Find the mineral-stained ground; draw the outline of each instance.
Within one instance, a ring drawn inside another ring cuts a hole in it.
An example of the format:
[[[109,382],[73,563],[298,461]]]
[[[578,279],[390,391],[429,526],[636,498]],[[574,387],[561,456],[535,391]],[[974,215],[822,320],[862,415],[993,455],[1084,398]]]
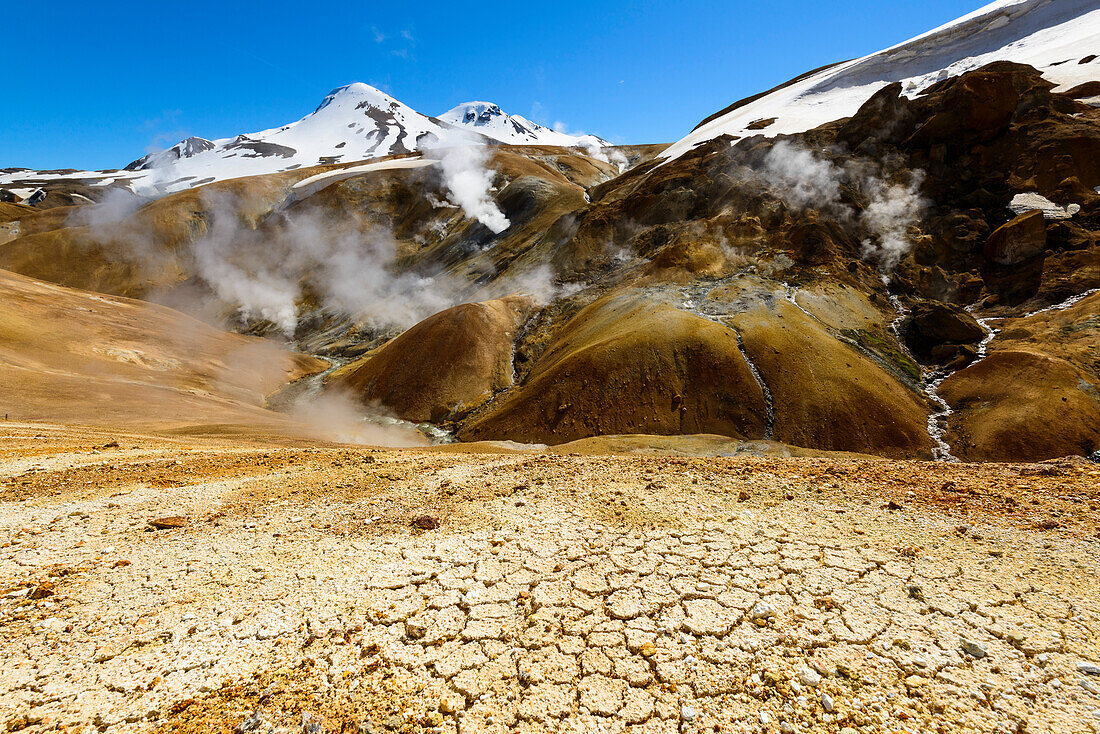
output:
[[[453,448],[390,450],[303,443],[272,437],[142,435],[60,425],[7,422],[0,425],[0,706],[7,732],[303,732],[473,731],[1078,732],[1100,730],[1100,467],[1079,458],[1015,465],[908,462],[857,458],[693,457],[518,451],[496,443]]]

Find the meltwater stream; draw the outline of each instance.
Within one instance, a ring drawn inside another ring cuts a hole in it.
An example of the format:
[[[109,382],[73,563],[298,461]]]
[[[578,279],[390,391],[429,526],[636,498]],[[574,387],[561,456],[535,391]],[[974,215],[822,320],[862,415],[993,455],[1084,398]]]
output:
[[[927,421],[927,432],[935,444],[932,455],[936,461],[959,461],[952,453],[950,445],[946,440],[946,421],[953,412],[950,406],[938,393],[938,389],[949,373],[941,370],[929,370],[923,367],[906,346],[901,330],[901,324],[909,314],[909,310],[896,295],[887,290],[887,295],[898,316],[891,321],[889,328],[902,352],[920,369],[920,381],[922,390],[926,396],[939,410],[929,414]],[[882,282],[886,283],[885,276]]]
[[[976,318],[977,323],[982,327],[986,334],[977,347],[977,357],[967,366],[973,366],[987,357],[989,345],[1000,331],[991,326],[992,322],[1004,320],[1011,318],[1030,318],[1044,313],[1065,310],[1094,294],[1100,293],[1100,288],[1095,288],[1074,296],[1070,297],[1059,303],[1026,313],[1021,317],[992,317]],[[964,309],[969,313],[973,314],[979,304],[972,304]]]
[[[952,462],[959,460],[952,454],[950,444],[946,441],[947,421],[954,412],[950,405],[939,394],[940,385],[953,373],[943,369],[929,369],[922,366],[907,347],[901,332],[901,325],[909,314],[909,310],[898,296],[887,291],[887,296],[897,315],[889,324],[889,328],[902,352],[920,368],[920,389],[935,409],[927,418],[927,433],[934,443],[933,455],[936,460]],[[722,320],[729,313],[706,308],[707,299],[714,290],[725,284],[720,281],[703,287],[684,287],[680,292],[684,299],[681,307],[700,317],[719,323],[734,331],[739,350],[764,396],[767,411],[766,438],[773,438],[775,420],[773,397],[769,388],[745,347],[740,333]],[[989,346],[999,331],[992,325],[1004,317],[987,317],[975,319],[985,331],[985,336],[979,344],[973,365],[987,357]],[[1051,306],[1025,314],[1025,319],[1039,314],[1068,308],[1100,290],[1093,289]],[[801,305],[797,300],[798,288],[783,283],[783,292],[775,297],[784,298],[813,320],[820,323],[820,319]],[[971,312],[976,308],[976,304],[965,309]]]

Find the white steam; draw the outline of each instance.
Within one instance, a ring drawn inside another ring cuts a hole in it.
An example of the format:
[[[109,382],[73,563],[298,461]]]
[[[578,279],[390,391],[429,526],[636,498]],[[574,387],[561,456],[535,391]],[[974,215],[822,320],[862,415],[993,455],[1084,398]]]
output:
[[[629,166],[629,162],[626,156],[622,152],[611,147],[604,147],[591,140],[581,140],[577,147],[584,151],[587,156],[596,160],[613,165],[618,169],[619,173],[623,173]]]
[[[458,275],[401,271],[397,266],[398,245],[391,231],[381,226],[355,226],[349,219],[335,219],[316,211],[300,212],[276,226],[255,231],[242,223],[232,199],[208,196],[204,202],[212,213],[213,222],[206,236],[191,245],[196,275],[207,284],[219,301],[235,308],[242,319],[265,319],[288,337],[295,335],[303,302],[310,298],[313,308],[328,314],[345,316],[375,329],[405,329],[433,314],[460,303],[490,299],[521,292],[541,305],[576,291],[575,285],[555,283],[555,272],[546,264],[523,271],[517,268],[478,287]]]
[[[891,183],[853,163],[838,166],[808,150],[781,140],[765,155],[763,175],[777,197],[792,207],[801,209],[812,208],[841,221],[856,222],[871,234],[862,241],[862,256],[886,271],[892,270],[911,248],[908,232],[918,221],[928,202],[919,192],[924,175],[919,171],[913,173],[905,183]],[[842,186],[848,186],[861,192],[868,202],[860,213],[842,201]]]
[[[781,198],[790,206],[801,209],[811,207],[823,211],[834,213],[844,208],[841,202],[841,181],[844,173],[828,160],[819,158],[811,151],[781,141],[770,150],[765,158],[765,174]]]
[[[868,182],[868,187],[874,188],[871,200],[860,216],[861,223],[875,236],[862,241],[863,258],[876,262],[886,271],[892,270],[911,248],[908,233],[909,228],[915,225],[928,202],[918,193],[923,174],[916,172],[907,184],[886,184],[876,179]]]
[[[321,214],[310,212],[299,214],[270,231],[255,231],[242,224],[231,201],[210,198],[206,203],[214,213],[213,225],[207,235],[192,245],[196,272],[222,302],[234,305],[244,319],[267,319],[287,336],[292,336],[298,323],[299,305],[307,295],[313,297],[326,312],[346,315],[375,327],[407,327],[450,305],[461,284],[415,273],[394,271],[397,245],[389,231],[380,227],[360,228],[328,220]]]
[[[496,235],[510,227],[510,222],[493,199],[491,193],[494,172],[487,167],[491,150],[486,146],[466,143],[432,150],[432,154],[440,157],[440,168],[449,197],[453,204],[462,208],[466,215],[477,220]]]
[[[93,235],[101,239],[105,239],[111,236],[115,227],[108,228],[108,225],[115,225],[135,213],[147,200],[140,197],[125,189],[108,188],[98,202],[90,205],[80,206],[73,210],[66,219],[66,225],[72,227],[86,226],[90,228]]]
[[[392,447],[406,447],[427,446],[431,442],[413,424],[388,417],[381,413],[368,411],[355,396],[337,389],[331,389],[294,403],[287,411],[288,415],[302,426],[312,436],[322,440],[361,445]]]

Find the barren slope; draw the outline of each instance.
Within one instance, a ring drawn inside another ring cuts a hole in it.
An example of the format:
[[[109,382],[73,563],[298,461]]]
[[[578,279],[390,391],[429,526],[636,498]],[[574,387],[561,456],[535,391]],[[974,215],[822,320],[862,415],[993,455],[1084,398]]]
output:
[[[284,350],[269,341],[223,332],[175,311],[147,303],[75,290],[0,271],[0,412],[19,420],[66,420],[113,426],[174,426],[231,422],[270,425],[286,422],[283,418],[262,408],[266,396],[288,382],[322,369],[325,362]]]

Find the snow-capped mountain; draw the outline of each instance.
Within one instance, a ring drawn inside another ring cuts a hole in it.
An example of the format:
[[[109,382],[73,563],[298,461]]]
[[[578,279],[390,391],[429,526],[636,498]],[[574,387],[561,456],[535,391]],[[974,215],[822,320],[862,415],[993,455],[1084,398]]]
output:
[[[219,180],[284,171],[323,164],[344,163],[428,149],[440,145],[516,142],[585,147],[607,145],[595,136],[568,136],[501,112],[492,104],[494,124],[482,127],[477,120],[451,122],[421,114],[382,91],[363,83],[355,83],[332,90],[312,113],[288,125],[215,141],[192,136],[165,150],[146,155],[120,170],[92,172],[37,172],[19,168],[0,174],[0,187],[10,187],[32,182],[35,186],[74,178],[91,185],[123,184],[138,194],[155,196]],[[498,118],[511,124],[516,138],[504,139]]]
[[[504,143],[522,145],[543,145],[590,148],[594,146],[601,148],[610,144],[595,135],[571,135],[550,129],[518,115],[511,115],[502,111],[498,105],[488,102],[475,101],[461,104],[441,115],[438,119],[456,126],[462,126]]]
[[[214,141],[191,137],[164,151],[145,156],[125,168],[134,173],[133,179],[136,189],[147,189],[152,186],[168,191],[226,178],[270,173],[321,164],[357,161],[386,155],[412,152],[444,141],[488,142],[484,138],[422,114],[375,88],[360,82],[333,89],[313,112],[296,122],[281,127]]]
[[[663,153],[666,158],[673,159],[702,143],[724,134],[739,137],[761,134],[771,136],[801,132],[855,113],[876,91],[893,82],[901,82],[906,95],[914,97],[939,80],[955,76],[996,61],[1011,61],[1034,66],[1063,91],[1100,76],[1100,2],[1096,0],[998,0],[976,11],[919,36],[876,53],[807,74],[758,97],[738,102],[702,124]]]

